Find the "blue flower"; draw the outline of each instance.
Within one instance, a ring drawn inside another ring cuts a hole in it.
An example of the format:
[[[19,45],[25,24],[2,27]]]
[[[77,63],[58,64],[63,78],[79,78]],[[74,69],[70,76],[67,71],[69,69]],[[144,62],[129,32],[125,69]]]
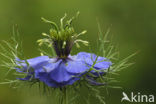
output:
[[[111,63],[110,61],[103,57],[98,57],[94,54],[83,52],[81,52],[76,55],[72,56],[69,55],[68,58],[65,59],[61,58],[50,58],[47,56],[40,56],[35,58],[24,60],[16,59],[16,62],[19,67],[16,68],[17,71],[21,73],[26,73],[27,75],[27,76],[23,78],[18,78],[21,80],[29,80],[38,79],[38,80],[43,82],[47,85],[51,87],[62,87],[67,85],[71,85],[75,82],[81,79],[81,76],[82,78],[84,74],[89,73],[96,75],[97,75],[97,73],[95,70],[102,72],[99,74],[102,74],[104,70],[108,69],[110,67]],[[87,80],[91,82],[92,83],[96,83],[88,77],[87,76]],[[91,67],[95,69],[91,71],[90,70]],[[95,63],[97,64],[93,65],[95,61],[97,62]]]
[[[61,87],[74,84],[76,81],[81,80],[86,80],[90,83],[96,85],[101,85],[101,83],[97,83],[94,79],[94,77],[99,77],[99,75],[102,75],[106,73],[106,71],[104,71],[110,67],[112,63],[107,59],[103,57],[95,55],[96,54],[91,53],[81,52],[76,55],[72,56],[70,54],[72,48],[75,43],[79,48],[79,43],[83,43],[84,45],[88,45],[88,41],[83,41],[85,40],[78,39],[80,35],[82,35],[86,33],[86,29],[80,33],[76,33],[72,25],[71,24],[74,17],[71,19],[65,22],[66,23],[64,26],[63,20],[67,16],[64,16],[64,17],[60,19],[60,26],[58,26],[53,22],[42,18],[43,21],[52,25],[54,27],[50,29],[50,33],[49,34],[43,33],[43,34],[46,38],[41,39],[37,41],[40,45],[45,44],[49,47],[54,50],[56,54],[56,58],[51,58],[48,56],[40,56],[35,58],[24,60],[16,59],[16,63],[18,67],[16,67],[17,72],[24,73],[27,75],[23,78],[18,78],[21,80],[31,81],[36,80],[44,82],[47,85],[51,87]]]

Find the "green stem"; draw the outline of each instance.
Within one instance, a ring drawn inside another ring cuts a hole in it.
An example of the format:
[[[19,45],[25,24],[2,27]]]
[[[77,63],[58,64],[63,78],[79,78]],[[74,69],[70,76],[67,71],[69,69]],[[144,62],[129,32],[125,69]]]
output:
[[[67,95],[67,89],[65,87],[63,90],[63,104],[68,104]]]

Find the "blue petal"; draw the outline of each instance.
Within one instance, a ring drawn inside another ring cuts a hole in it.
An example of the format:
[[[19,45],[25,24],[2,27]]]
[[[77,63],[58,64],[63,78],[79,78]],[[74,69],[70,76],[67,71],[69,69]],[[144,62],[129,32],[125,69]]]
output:
[[[33,77],[30,75],[28,75],[24,78],[17,78],[17,79],[25,81],[28,80],[29,80]]]
[[[59,65],[62,61],[63,60],[58,60],[55,58],[51,59],[50,58],[49,62],[42,67],[44,70],[44,71],[49,72],[50,72],[58,67]]]
[[[80,80],[80,78],[76,77],[78,78],[74,78],[65,83],[65,85],[71,85],[78,80]]]
[[[59,63],[57,68],[50,72],[50,78],[54,80],[59,83],[62,82],[67,81],[71,79],[73,75],[68,72],[67,71],[65,67],[65,61],[64,63],[63,61]]]
[[[39,74],[40,78],[39,76],[40,81],[44,82],[46,84],[50,87],[57,87],[55,88],[60,87],[62,87],[67,85],[71,85],[76,81],[80,79],[78,78],[73,78],[67,81],[66,81],[59,83],[54,80],[53,81],[50,77],[50,74],[48,73],[43,72]]]
[[[65,66],[66,62],[64,60],[60,59],[57,61],[52,63],[52,61],[50,64],[50,62],[44,66],[43,67],[42,71],[41,71],[38,73],[43,72],[49,73],[50,77],[49,75],[49,79],[53,80],[58,83],[65,82],[71,79],[71,77],[72,79],[74,74],[70,73],[66,70],[66,64]]]
[[[44,65],[49,61],[49,57],[47,56],[38,56],[40,57],[36,57],[31,59],[24,60],[16,59],[16,64],[21,67],[23,68],[21,70],[25,71],[31,67],[35,69],[37,69]],[[30,65],[27,65],[27,61],[28,63]],[[19,71],[19,68],[18,69]]]
[[[87,70],[91,68],[90,67],[84,63],[79,59],[75,59],[73,60],[69,60],[65,67],[66,67],[66,70],[71,73],[78,74],[85,73],[83,72],[89,71]]]
[[[57,87],[57,83],[51,79],[50,80],[50,75],[49,74],[45,72],[41,72],[40,74],[39,72],[39,80],[43,82],[49,86],[50,87]]]
[[[58,67],[58,64],[61,62],[56,60],[58,59],[54,58],[52,59],[48,59],[50,60],[41,66],[37,68],[39,69],[35,70],[35,78],[38,78],[39,73],[44,72],[48,72],[46,73],[50,72]]]
[[[81,52],[77,54],[77,57],[82,59],[83,62],[91,66],[92,66],[95,61],[96,61],[96,65],[95,63],[94,68],[99,70],[100,69],[108,69],[110,66],[111,65],[113,64],[107,59],[103,57],[99,56],[98,57],[94,54],[91,53]],[[97,58],[97,61],[96,59]]]
[[[37,71],[34,73],[38,73],[38,78],[44,82],[51,86],[63,86],[67,84],[67,85],[71,85],[72,84],[76,81],[80,79],[78,78],[81,74],[77,72],[75,73],[70,73],[73,72],[69,70],[67,66],[69,66],[66,64],[70,64],[68,63],[73,64],[71,63],[75,61],[67,60],[69,61],[65,61],[61,59],[57,60],[59,61],[51,62],[50,64],[50,62],[44,66],[42,67],[45,68],[41,70],[43,71],[37,72]],[[44,73],[48,74],[46,76],[42,76],[43,72]],[[74,64],[72,68],[74,68],[75,64]],[[49,84],[52,83],[52,85]],[[76,74],[77,73],[79,74]]]

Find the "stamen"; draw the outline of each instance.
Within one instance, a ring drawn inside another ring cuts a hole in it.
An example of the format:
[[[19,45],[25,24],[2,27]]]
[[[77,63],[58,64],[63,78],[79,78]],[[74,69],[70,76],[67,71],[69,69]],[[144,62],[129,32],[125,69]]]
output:
[[[87,31],[85,30],[80,33],[79,34],[75,33],[73,26],[71,26],[72,21],[79,15],[79,12],[77,12],[76,16],[73,17],[65,22],[67,24],[64,24],[64,20],[67,16],[66,12],[65,14],[60,20],[60,26],[58,27],[56,23],[48,20],[42,17],[41,19],[45,22],[50,24],[54,27],[50,29],[50,33],[49,35],[45,33],[42,33],[42,35],[47,37],[48,38],[41,39],[36,42],[40,43],[38,44],[41,45],[45,43],[47,44],[48,42],[48,47],[49,47],[53,46],[56,53],[59,58],[67,58],[70,53],[71,49],[74,44],[75,43],[77,47],[80,47],[78,43],[79,42],[80,42],[87,46],[88,45],[88,41],[86,41],[78,39],[77,38],[81,35],[85,34]]]

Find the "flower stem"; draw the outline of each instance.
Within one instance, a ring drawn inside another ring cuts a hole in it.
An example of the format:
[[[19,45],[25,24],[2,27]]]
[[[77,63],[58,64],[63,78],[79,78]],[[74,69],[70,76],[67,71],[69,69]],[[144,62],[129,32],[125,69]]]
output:
[[[68,104],[67,93],[67,89],[65,87],[63,90],[63,104]]]

